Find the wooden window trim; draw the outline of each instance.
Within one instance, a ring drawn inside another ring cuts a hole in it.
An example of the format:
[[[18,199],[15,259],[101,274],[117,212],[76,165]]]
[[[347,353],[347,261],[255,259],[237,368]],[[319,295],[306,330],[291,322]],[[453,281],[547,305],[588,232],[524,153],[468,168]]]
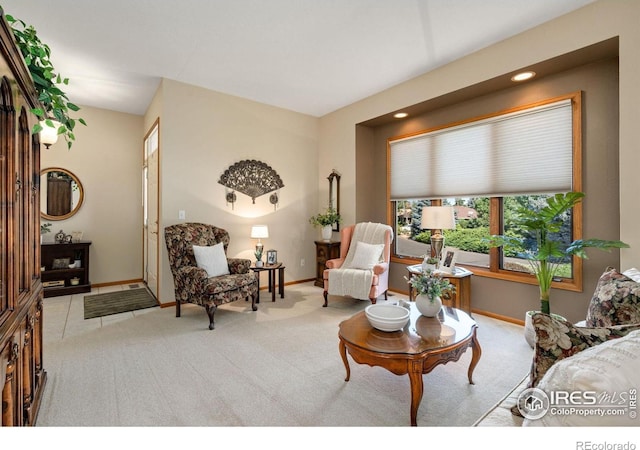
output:
[[[577,91],[563,96],[547,99],[528,105],[503,110],[496,113],[479,117],[484,118],[533,107],[566,99],[571,99],[572,110],[573,170],[572,178],[573,190],[582,193],[582,91]],[[533,275],[500,269],[500,249],[492,248],[489,254],[490,263],[489,268],[460,265],[469,269],[477,276],[535,285],[539,284]],[[573,276],[551,284],[553,288],[577,292],[583,292],[583,259],[573,255],[572,261]],[[501,234],[502,214],[502,200],[498,197],[490,197],[490,234]],[[572,224],[573,240],[581,239],[583,235],[583,205],[580,201],[573,209],[572,216]],[[395,228],[395,209],[391,200],[389,183],[387,183],[387,223]],[[421,259],[413,257],[404,257],[393,253],[390,262],[408,265],[421,263]],[[389,141],[400,138],[395,136],[387,141],[387,179],[390,180],[390,148]],[[454,122],[437,128],[442,129],[477,120],[477,118]],[[416,135],[429,132],[435,130],[431,129],[411,134]],[[499,220],[494,220],[495,216]]]

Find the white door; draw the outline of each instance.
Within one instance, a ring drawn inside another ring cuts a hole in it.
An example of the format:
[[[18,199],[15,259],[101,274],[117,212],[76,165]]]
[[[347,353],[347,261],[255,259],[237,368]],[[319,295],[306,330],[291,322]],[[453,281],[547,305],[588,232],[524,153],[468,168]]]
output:
[[[156,121],[145,137],[144,144],[143,185],[143,203],[144,218],[143,222],[144,244],[144,280],[152,294],[157,298],[159,290],[158,269],[158,260],[160,240],[158,235],[159,189],[159,120]]]

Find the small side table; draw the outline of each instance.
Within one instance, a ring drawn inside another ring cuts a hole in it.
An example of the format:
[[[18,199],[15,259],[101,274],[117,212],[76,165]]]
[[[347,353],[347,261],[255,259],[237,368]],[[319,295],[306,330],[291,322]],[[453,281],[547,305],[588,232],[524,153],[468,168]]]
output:
[[[474,273],[462,267],[456,266],[453,274],[435,271],[440,274],[445,278],[449,280],[451,284],[455,286],[457,292],[442,297],[443,305],[463,310],[471,316],[471,277]],[[420,264],[407,267],[410,279],[414,275],[421,273],[422,269]],[[413,287],[409,284],[409,300],[414,301],[414,292]]]
[[[268,289],[272,296],[272,302],[275,302],[276,296],[275,292],[276,280],[276,269],[278,273],[278,291],[281,298],[284,298],[284,271],[285,267],[282,261],[274,264],[265,264],[261,267],[256,267],[253,263],[250,268],[254,271],[259,285],[260,279],[260,272],[267,271],[268,275]],[[257,302],[259,304],[259,294]]]

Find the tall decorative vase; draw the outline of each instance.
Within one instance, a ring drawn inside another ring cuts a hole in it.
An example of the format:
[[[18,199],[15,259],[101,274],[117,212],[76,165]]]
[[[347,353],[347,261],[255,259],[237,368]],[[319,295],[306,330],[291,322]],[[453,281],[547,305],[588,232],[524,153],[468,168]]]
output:
[[[419,294],[416,298],[416,306],[418,310],[423,316],[430,317],[436,317],[442,307],[442,301],[440,297],[436,297],[432,299],[428,296],[424,294]]]
[[[332,234],[332,225],[327,225],[322,227],[322,237],[324,241],[328,242],[331,240]]]

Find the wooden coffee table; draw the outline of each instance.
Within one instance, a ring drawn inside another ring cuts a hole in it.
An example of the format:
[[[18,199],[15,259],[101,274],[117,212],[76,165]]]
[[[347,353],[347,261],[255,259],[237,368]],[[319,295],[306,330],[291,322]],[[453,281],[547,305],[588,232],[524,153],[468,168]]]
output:
[[[345,382],[350,380],[350,369],[347,357],[347,351],[356,363],[380,366],[397,375],[409,374],[411,389],[411,405],[410,416],[412,427],[417,425],[417,412],[423,396],[423,374],[427,374],[440,364],[458,360],[468,347],[472,347],[472,357],[468,370],[468,382],[473,385],[472,374],[481,356],[481,348],[476,336],[477,324],[466,312],[445,306],[437,317],[431,318],[422,316],[412,302],[410,320],[403,330],[392,332],[379,331],[371,326],[363,311],[340,323],[339,328],[339,348],[346,370]]]

